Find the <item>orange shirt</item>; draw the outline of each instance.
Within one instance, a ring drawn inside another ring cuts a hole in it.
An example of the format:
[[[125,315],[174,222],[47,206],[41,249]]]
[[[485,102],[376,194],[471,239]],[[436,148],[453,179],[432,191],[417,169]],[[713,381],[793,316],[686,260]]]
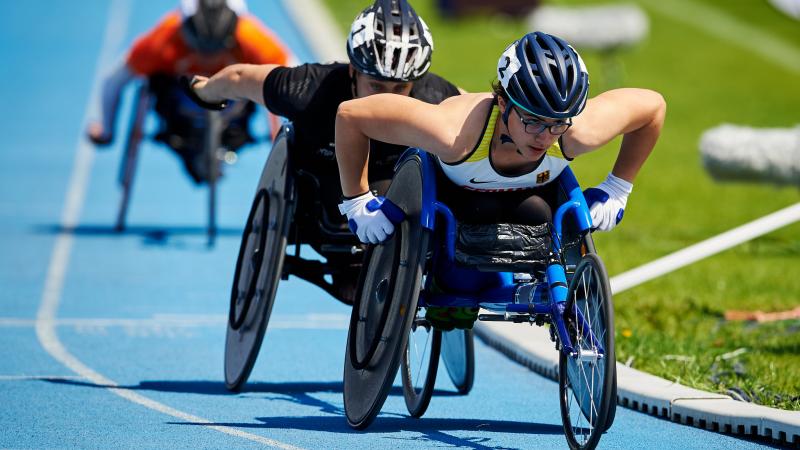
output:
[[[127,58],[127,65],[136,75],[147,76],[159,73],[174,75],[191,75],[196,74],[209,76],[229,65],[237,63],[286,65],[290,53],[275,35],[254,17],[250,15],[240,15],[235,32],[237,46],[229,51],[208,55],[200,55],[187,46],[181,34],[182,15],[176,11],[170,13],[149,32],[136,40]]]

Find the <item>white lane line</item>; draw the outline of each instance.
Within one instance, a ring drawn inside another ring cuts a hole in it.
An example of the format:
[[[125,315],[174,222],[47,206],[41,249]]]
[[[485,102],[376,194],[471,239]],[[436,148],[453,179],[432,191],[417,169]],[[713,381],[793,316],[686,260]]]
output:
[[[347,61],[347,55],[345,50],[344,39],[338,26],[332,17],[327,7],[322,4],[320,0],[283,0],[284,7],[289,14],[316,56],[316,60],[323,62],[342,61]]]
[[[229,427],[216,425],[206,419],[183,412],[128,390],[116,387],[116,383],[91,369],[67,351],[60,341],[56,333],[56,314],[58,309],[73,242],[73,234],[68,232],[76,226],[82,209],[94,155],[94,151],[81,134],[79,138],[75,160],[67,191],[65,205],[61,219],[62,231],[57,235],[48,269],[36,322],[36,333],[42,347],[54,358],[77,374],[100,386],[115,386],[105,388],[113,393],[132,402],[190,423],[201,424],[223,433],[281,449],[299,449],[294,446]],[[93,89],[82,123],[87,123],[89,118],[99,116],[97,109],[99,90],[102,80],[102,71],[114,64],[116,50],[120,47],[126,32],[131,5],[130,0],[114,0],[110,6],[109,19],[106,25],[101,52],[95,70],[93,82]]]
[[[733,229],[681,250],[611,278],[610,280],[612,292],[617,294],[647,281],[695,262],[790,224],[800,221],[800,203],[793,205]]]
[[[686,0],[671,0],[667,2],[659,0],[650,0],[645,3],[650,8],[665,16],[694,27],[701,31],[715,36],[736,45],[794,73],[800,73],[800,49],[778,38],[703,2],[690,2]],[[778,81],[792,84],[791,80],[783,79]]]
[[[49,375],[0,375],[0,381],[16,381],[39,380],[82,380],[86,378],[79,376],[50,375]]]
[[[128,327],[132,328],[143,327],[180,328],[203,327],[217,327],[224,326],[228,318],[227,315],[207,316],[165,316],[139,319],[119,318],[53,318],[52,327]],[[324,316],[312,314],[306,315],[277,315],[270,318],[269,329],[324,330],[346,330],[349,325],[350,315],[336,314]],[[38,320],[8,317],[0,317],[0,327],[32,327],[37,326]]]

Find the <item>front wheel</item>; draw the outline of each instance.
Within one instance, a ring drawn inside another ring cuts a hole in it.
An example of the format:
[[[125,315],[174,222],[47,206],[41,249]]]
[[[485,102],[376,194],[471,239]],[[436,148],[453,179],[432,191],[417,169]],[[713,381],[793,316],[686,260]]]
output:
[[[473,385],[474,379],[475,364],[474,345],[474,334],[472,330],[455,329],[454,330],[442,333],[442,346],[441,355],[448,374],[453,384],[456,388],[459,394],[465,395],[469,393]]]
[[[581,259],[570,282],[564,318],[574,351],[570,354],[562,347],[559,362],[559,390],[562,421],[569,446],[573,449],[593,449],[610,424],[609,413],[613,406],[615,367],[613,306],[607,273],[601,260],[595,253],[588,253]]]
[[[403,389],[406,406],[411,416],[417,418],[422,416],[426,410],[432,397],[437,374],[440,351],[442,340],[442,331],[433,328],[426,318],[424,308],[418,308],[416,317],[412,323],[408,340],[401,364],[401,372]]]

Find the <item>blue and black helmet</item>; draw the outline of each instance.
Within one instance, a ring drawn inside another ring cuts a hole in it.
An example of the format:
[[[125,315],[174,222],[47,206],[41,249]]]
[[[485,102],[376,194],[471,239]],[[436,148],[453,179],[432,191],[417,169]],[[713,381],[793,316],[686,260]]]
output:
[[[543,32],[532,32],[511,44],[503,53],[498,61],[497,74],[501,85],[513,104],[536,116],[555,119],[564,119],[578,115],[584,108],[588,97],[589,77],[585,66],[579,54],[563,39]]]

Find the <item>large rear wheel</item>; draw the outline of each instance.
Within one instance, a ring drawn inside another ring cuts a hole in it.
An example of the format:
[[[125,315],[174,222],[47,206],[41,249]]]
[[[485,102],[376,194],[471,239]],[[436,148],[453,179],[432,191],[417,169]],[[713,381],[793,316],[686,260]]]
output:
[[[413,157],[402,161],[385,196],[405,212],[406,219],[395,226],[395,233],[386,242],[369,248],[352,312],[345,357],[343,391],[345,413],[350,426],[357,429],[366,428],[378,414],[389,393],[401,361],[416,314],[417,304],[423,271],[428,250],[429,232],[421,226],[420,216],[422,205],[422,181],[421,162],[417,157]]]
[[[288,168],[288,149],[286,135],[282,134],[276,141],[261,176],[259,187],[251,208],[243,234],[232,287],[226,339],[224,371],[226,387],[231,390],[239,390],[247,380],[257,358],[268,323],[283,267],[287,237],[292,211],[290,201],[293,187]]]

